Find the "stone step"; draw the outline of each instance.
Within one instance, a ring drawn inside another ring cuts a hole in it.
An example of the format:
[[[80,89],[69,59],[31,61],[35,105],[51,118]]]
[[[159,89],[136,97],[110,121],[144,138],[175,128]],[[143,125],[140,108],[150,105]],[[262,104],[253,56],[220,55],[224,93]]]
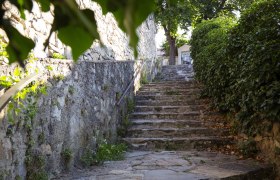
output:
[[[195,105],[191,106],[135,106],[134,112],[158,112],[173,113],[177,113],[191,111],[197,111],[205,109],[205,106],[201,105]]]
[[[155,128],[151,127],[145,128],[146,129],[137,126],[133,126],[128,129],[127,137],[138,138],[165,138],[184,137],[189,137],[187,138],[194,137],[202,136],[221,135],[228,135],[228,131],[224,131],[218,130],[220,131],[215,131],[215,130],[203,127],[187,128],[169,128],[171,127],[165,128]]]
[[[204,123],[202,121],[198,120],[183,120],[165,119],[133,119],[135,120],[131,120],[132,126],[136,126],[141,129],[144,129],[152,127],[155,128],[178,128],[197,127],[203,127]]]
[[[165,91],[164,92],[168,91],[167,92],[187,91],[190,91],[198,93],[202,90],[202,88],[196,87],[184,87],[174,86],[170,87],[162,86],[156,86],[154,87],[142,87],[139,89],[139,93],[141,91],[150,91],[154,92],[154,91],[158,92],[157,91],[161,92]]]
[[[139,91],[135,94],[138,95],[155,95],[153,96],[160,95],[195,95],[199,96],[200,94],[200,90],[181,90],[171,91],[167,91],[163,89],[162,90],[150,91]]]
[[[165,81],[161,82],[152,82],[145,84],[145,86],[148,85],[156,85],[161,84],[165,85],[180,84],[187,84],[185,85],[192,84],[199,84],[195,81]]]
[[[141,90],[142,89],[157,88],[168,88],[172,89],[177,88],[194,89],[195,88],[202,89],[203,87],[196,84],[189,84],[191,85],[185,84],[147,84],[143,86],[139,89]]]
[[[203,88],[193,87],[178,87],[174,86],[170,87],[163,86],[165,87],[157,86],[155,87],[143,87],[139,89],[139,92],[145,91],[156,92],[166,92],[170,94],[173,94],[179,92],[189,91],[195,93],[200,94],[200,93],[202,89]]]
[[[163,86],[170,87],[174,86],[183,87],[202,87],[202,85],[198,83],[190,81],[162,81],[160,82],[153,82],[145,84],[143,87],[152,87]]]
[[[180,137],[172,138],[126,138],[122,139],[127,143],[130,148],[140,150],[191,150],[195,149],[200,150],[204,150],[210,147],[217,146],[217,147],[225,145],[232,144],[234,142],[232,138],[224,138],[213,136],[207,136],[209,137],[204,137],[178,138]]]
[[[135,112],[130,115],[130,118],[133,119],[179,119],[194,120],[198,120],[200,117],[200,113],[197,111],[192,111],[194,112],[178,113],[153,113],[139,112]]]
[[[182,99],[191,100],[195,100],[199,98],[195,95],[139,95],[135,96],[135,98],[136,101],[141,100],[184,100]]]
[[[136,100],[136,105],[139,106],[187,106],[198,105],[202,105],[203,103],[203,101],[201,100],[142,100],[138,100],[137,102]]]

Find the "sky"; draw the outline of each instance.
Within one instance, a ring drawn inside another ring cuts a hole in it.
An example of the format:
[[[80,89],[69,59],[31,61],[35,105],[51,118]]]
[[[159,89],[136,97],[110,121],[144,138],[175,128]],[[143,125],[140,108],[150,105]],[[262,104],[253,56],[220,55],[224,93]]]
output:
[[[156,45],[157,49],[160,48],[160,47],[166,39],[164,32],[164,29],[162,27],[158,26],[158,28],[157,33],[155,38],[156,42]],[[187,35],[184,36],[188,39],[190,39],[191,35],[191,31],[189,31],[188,30]],[[178,34],[182,34],[186,32],[186,31],[179,28],[178,30]]]

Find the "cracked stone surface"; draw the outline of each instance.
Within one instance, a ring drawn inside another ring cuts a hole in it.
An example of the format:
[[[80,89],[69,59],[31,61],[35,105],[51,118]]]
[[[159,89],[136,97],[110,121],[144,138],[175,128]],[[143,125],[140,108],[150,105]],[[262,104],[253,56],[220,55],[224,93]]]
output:
[[[125,160],[119,161],[109,161],[100,166],[93,166],[86,170],[75,169],[70,174],[63,174],[55,179],[69,180],[67,179],[78,180],[172,180],[183,180],[190,179],[194,180],[203,179],[226,179],[232,177],[236,177],[238,180],[248,176],[246,174],[250,173],[258,179],[257,173],[255,170],[266,167],[265,165],[251,160],[237,160],[236,157],[212,152],[181,151],[161,151],[157,152],[153,151],[133,151],[126,153]]]

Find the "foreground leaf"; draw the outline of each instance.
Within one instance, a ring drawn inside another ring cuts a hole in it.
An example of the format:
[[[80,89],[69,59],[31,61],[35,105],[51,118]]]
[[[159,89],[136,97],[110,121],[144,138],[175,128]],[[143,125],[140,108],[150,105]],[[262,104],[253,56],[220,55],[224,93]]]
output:
[[[33,41],[30,39],[25,37],[19,33],[17,29],[10,25],[6,25],[10,27],[9,28],[5,30],[7,34],[9,39],[9,43],[6,49],[9,56],[9,64],[13,63],[14,62],[19,62],[19,63],[23,68],[24,66],[24,61],[28,56],[29,52],[33,49],[35,45]]]
[[[137,27],[141,25],[144,20],[155,10],[155,2],[152,0],[140,0],[142,1],[136,0],[125,1],[123,0],[119,1],[113,0],[96,0],[101,6],[104,14],[105,14],[109,12],[113,13],[117,21],[119,26],[123,31],[127,33],[130,39],[129,42],[130,46],[134,49],[134,54],[136,58],[137,56],[137,47],[138,39],[139,39],[136,32]]]
[[[90,34],[83,29],[79,27],[73,26],[67,26],[67,27],[59,29],[58,32],[58,36],[61,41],[72,48],[72,54],[75,61],[76,61],[83,52],[90,48],[91,45],[94,39]]]

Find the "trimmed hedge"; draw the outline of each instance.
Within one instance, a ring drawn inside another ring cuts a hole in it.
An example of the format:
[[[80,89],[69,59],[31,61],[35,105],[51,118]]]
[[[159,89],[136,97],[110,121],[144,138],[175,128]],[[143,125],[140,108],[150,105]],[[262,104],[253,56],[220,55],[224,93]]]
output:
[[[213,102],[215,106],[222,110],[228,109],[225,104],[225,98],[229,84],[228,73],[228,60],[225,55],[228,42],[229,31],[236,23],[234,19],[224,17],[220,17],[215,19],[204,21],[197,26],[194,30],[192,34],[192,38],[190,42],[191,46],[191,55],[194,60],[194,69],[196,73],[196,79],[203,83],[205,85],[204,94],[212,98]]]
[[[194,30],[191,42],[192,50],[191,55],[194,60],[194,68],[196,72],[196,78],[205,85],[205,94],[212,98],[215,106],[222,110],[234,112],[241,121],[245,128],[251,124],[263,119],[280,122],[280,13],[279,9],[280,5],[280,1],[274,0],[262,0],[255,3],[242,14],[236,26],[224,19],[225,20],[217,19],[203,22]]]

